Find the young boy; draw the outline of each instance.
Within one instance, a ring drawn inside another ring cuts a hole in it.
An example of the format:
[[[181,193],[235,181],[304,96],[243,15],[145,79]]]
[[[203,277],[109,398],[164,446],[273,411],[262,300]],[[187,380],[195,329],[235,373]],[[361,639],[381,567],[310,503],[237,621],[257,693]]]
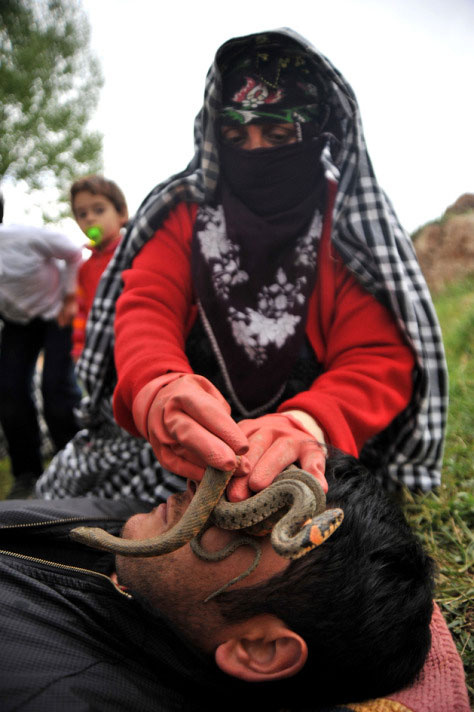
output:
[[[90,258],[83,263],[78,273],[77,302],[78,311],[73,323],[73,342],[72,355],[76,362],[84,347],[86,323],[99,280],[121,239],[120,231],[128,219],[128,211],[125,198],[119,187],[113,182],[99,175],[91,175],[75,181],[70,190],[71,207],[75,219],[81,229],[91,242],[89,246],[92,252]]]

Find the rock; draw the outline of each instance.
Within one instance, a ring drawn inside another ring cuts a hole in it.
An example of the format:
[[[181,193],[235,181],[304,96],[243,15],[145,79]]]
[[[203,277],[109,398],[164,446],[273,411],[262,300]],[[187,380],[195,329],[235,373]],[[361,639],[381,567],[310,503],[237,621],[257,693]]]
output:
[[[439,293],[450,283],[461,280],[474,272],[474,194],[464,194],[452,205],[448,207],[440,220],[429,223],[414,234],[414,244],[420,265],[429,287],[433,294]]]
[[[445,212],[445,215],[450,214],[457,214],[466,212],[470,210],[474,210],[474,194],[470,193],[466,193],[461,196],[456,200],[454,204],[448,207]]]

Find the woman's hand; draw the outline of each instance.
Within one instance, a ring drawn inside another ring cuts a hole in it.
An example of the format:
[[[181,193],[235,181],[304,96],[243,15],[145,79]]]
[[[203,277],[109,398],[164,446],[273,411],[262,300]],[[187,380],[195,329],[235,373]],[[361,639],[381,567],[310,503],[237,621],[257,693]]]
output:
[[[251,467],[248,475],[232,479],[227,488],[227,495],[230,501],[240,501],[265,488],[289,465],[296,462],[304,469],[316,477],[326,493],[328,486],[324,476],[326,456],[323,433],[315,421],[308,414],[298,411],[292,411],[287,413],[266,415],[259,418],[244,420],[237,424],[248,439],[249,448],[244,459]],[[235,474],[244,475],[239,468]]]
[[[208,465],[224,471],[234,470],[240,462],[239,475],[243,476],[250,471],[244,458],[238,458],[248,450],[247,437],[230,416],[230,407],[218,390],[206,378],[193,374],[169,373],[155,379],[142,388],[133,402],[133,417],[138,430],[149,441],[160,464],[175,473],[187,478],[200,481]]]

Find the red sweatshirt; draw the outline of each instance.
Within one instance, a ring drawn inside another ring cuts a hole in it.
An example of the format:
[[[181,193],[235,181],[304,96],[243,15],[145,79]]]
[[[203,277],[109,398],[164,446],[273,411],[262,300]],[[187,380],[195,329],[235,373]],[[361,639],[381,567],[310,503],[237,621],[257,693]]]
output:
[[[81,266],[78,273],[76,295],[78,310],[73,322],[73,339],[72,356],[75,361],[78,359],[84,346],[85,338],[85,332],[87,319],[95,294],[101,276],[112,257],[116,248],[122,238],[119,237],[107,245],[102,249],[91,247],[91,255]]]
[[[330,243],[329,228],[323,231],[318,258],[316,285],[310,301],[306,334],[324,371],[309,389],[282,403],[277,411],[297,409],[307,412],[318,422],[332,445],[356,456],[368,439],[385,428],[408,404],[411,398],[414,357],[411,350],[405,343],[389,311],[358,285]],[[115,354],[118,381],[114,396],[114,411],[117,422],[134,435],[139,435],[132,418],[132,403],[140,389],[151,380],[169,371],[192,372],[184,351],[186,338],[197,314],[193,291],[190,260],[192,235],[197,205],[182,203],[170,214],[160,230],[141,250],[130,269],[123,272],[124,289],[117,302],[115,326],[116,337]]]

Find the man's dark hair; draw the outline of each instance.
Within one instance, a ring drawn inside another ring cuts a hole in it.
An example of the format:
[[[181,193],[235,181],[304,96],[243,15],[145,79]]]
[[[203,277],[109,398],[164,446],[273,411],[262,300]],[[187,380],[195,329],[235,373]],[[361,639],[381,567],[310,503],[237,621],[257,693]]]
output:
[[[410,528],[398,506],[389,500],[374,477],[352,456],[337,454],[328,458],[326,474],[329,486],[327,507],[341,507],[344,511],[344,521],[328,540],[305,556],[292,562],[285,571],[261,585],[223,593],[216,600],[226,621],[234,622],[263,614],[274,614],[305,639],[309,652],[308,662],[297,676],[269,685],[269,692],[278,696],[282,705],[288,701],[311,704],[354,702],[386,695],[411,683],[423,665],[429,650],[433,591],[433,563]]]

